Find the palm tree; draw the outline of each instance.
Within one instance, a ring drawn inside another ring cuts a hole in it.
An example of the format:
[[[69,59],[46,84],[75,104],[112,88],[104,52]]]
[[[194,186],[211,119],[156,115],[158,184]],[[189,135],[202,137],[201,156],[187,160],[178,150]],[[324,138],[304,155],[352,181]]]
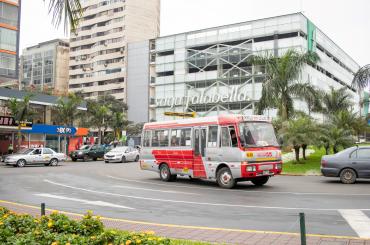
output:
[[[21,141],[21,130],[22,122],[26,121],[31,119],[34,114],[34,112],[30,107],[30,101],[33,96],[32,94],[28,94],[24,96],[23,100],[19,100],[16,98],[12,98],[8,101],[7,102],[7,106],[10,110],[14,119],[17,123],[18,124],[17,129],[17,139],[18,137],[17,145],[17,149],[20,149]]]
[[[64,23],[64,27],[65,33],[68,33],[69,28],[71,32],[75,33],[83,13],[83,10],[81,6],[80,0],[48,0],[49,4],[48,8],[49,14],[52,14],[52,23],[57,27],[61,24],[62,20]]]
[[[352,105],[351,99],[352,97],[346,87],[343,87],[339,89],[336,89],[332,87],[330,87],[330,91],[329,93],[325,93],[322,98],[322,112],[327,115],[332,115],[340,111],[342,111],[349,110]]]
[[[359,135],[365,131],[366,131],[367,127],[368,127],[365,118],[358,116],[358,114],[351,111],[344,111],[344,110],[338,112],[330,117],[331,123],[333,125],[336,127],[344,129],[350,131],[352,135],[356,135],[359,140]]]
[[[88,123],[89,125],[98,129],[98,144],[102,144],[102,129],[108,125],[109,120],[107,120],[110,112],[108,107],[106,105],[102,105],[95,101],[90,100],[87,104],[88,113],[89,117]]]
[[[284,144],[287,146],[293,146],[295,153],[296,161],[299,162],[299,151],[302,146],[303,152],[303,158],[306,159],[306,155],[305,153],[308,145],[315,143],[316,133],[317,132],[316,127],[312,119],[306,116],[303,116],[296,119],[291,119],[284,122],[282,127],[279,131],[279,135],[283,136]]]
[[[370,64],[369,64],[362,67],[356,72],[352,81],[352,86],[358,90],[360,90],[360,91],[367,87],[369,84],[370,86]]]
[[[67,126],[73,126],[76,119],[80,117],[81,116],[81,112],[77,109],[81,104],[82,102],[82,98],[74,93],[70,93],[66,99],[62,97],[58,99],[57,103],[58,104],[54,107],[56,111],[56,117],[57,119],[62,125]],[[66,148],[67,137],[68,136],[64,135],[64,146],[63,150],[66,155],[67,153],[67,146]]]
[[[114,133],[114,138],[119,140],[121,132],[124,128],[128,126],[130,122],[127,120],[126,119],[125,114],[122,112],[114,112],[109,123],[109,126],[113,129]]]
[[[266,79],[263,85],[261,98],[257,105],[257,109],[261,112],[267,108],[278,108],[278,113],[283,121],[289,119],[294,109],[293,106],[293,97],[298,96],[303,96],[307,90],[311,90],[312,86],[308,83],[301,83],[298,81],[300,77],[302,67],[306,64],[313,64],[318,62],[319,58],[316,53],[310,52],[302,54],[294,50],[288,50],[282,57],[276,57],[269,53],[264,56],[256,56],[252,58],[252,63],[256,65],[264,65],[266,70]]]

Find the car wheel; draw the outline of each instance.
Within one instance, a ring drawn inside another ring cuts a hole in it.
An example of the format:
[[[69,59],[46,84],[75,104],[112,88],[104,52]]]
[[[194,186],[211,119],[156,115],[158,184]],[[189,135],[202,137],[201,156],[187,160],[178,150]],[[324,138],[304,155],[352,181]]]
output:
[[[135,162],[138,162],[139,160],[139,155],[137,155],[135,159]]]
[[[229,168],[227,167],[222,167],[217,173],[217,181],[218,185],[222,188],[230,189],[234,187],[236,183]]]
[[[97,161],[97,158],[95,157],[92,159],[95,161]]]
[[[72,161],[75,162],[78,160],[76,158],[72,158]]]
[[[269,178],[269,176],[265,176],[261,177],[258,177],[250,181],[255,185],[258,186],[262,186],[268,182]]]
[[[24,167],[26,164],[26,160],[22,159],[21,159],[17,161],[17,167]]]
[[[54,158],[50,160],[49,164],[52,166],[57,166],[58,164],[58,159]]]
[[[163,164],[160,166],[160,170],[159,172],[161,180],[166,181],[164,182],[169,182],[169,181],[173,180],[173,178],[171,174],[170,170],[167,164]]]
[[[351,184],[355,183],[356,179],[356,172],[352,169],[346,168],[348,169],[343,169],[340,174],[340,179],[342,183],[347,184]]]
[[[83,160],[84,162],[88,161],[88,156],[86,154],[84,157],[83,155]]]
[[[109,163],[109,161],[105,161],[105,163]]]
[[[126,162],[126,157],[124,156],[122,156],[121,162],[124,163]]]

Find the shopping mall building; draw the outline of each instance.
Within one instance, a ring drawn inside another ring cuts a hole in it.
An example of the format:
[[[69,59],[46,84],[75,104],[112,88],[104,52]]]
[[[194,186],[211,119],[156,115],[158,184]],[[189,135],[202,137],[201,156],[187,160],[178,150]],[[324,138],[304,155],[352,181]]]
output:
[[[357,92],[350,86],[354,73],[359,69],[359,65],[345,52],[301,13],[286,15],[256,20],[156,38],[150,46],[150,63],[155,65],[155,72],[149,76],[149,120],[166,120],[174,118],[164,115],[165,112],[196,112],[198,116],[205,116],[229,113],[252,114],[256,103],[261,97],[262,84],[264,80],[264,68],[260,66],[252,66],[248,59],[253,55],[271,53],[277,55],[281,55],[289,49],[294,49],[301,52],[316,51],[321,60],[314,66],[304,65],[300,79],[304,82],[309,82],[322,89],[328,90],[331,85],[335,88],[346,87],[352,93],[354,102],[358,101]],[[307,110],[306,105],[297,98],[295,102],[295,107],[303,111]],[[264,112],[272,116],[276,115],[276,110]]]

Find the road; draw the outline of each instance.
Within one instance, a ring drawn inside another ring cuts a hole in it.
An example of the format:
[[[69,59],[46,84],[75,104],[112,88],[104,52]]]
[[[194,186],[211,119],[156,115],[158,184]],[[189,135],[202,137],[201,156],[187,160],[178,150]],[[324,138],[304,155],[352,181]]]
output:
[[[22,168],[15,168],[7,166],[0,166],[0,199],[39,206],[44,201],[49,208],[78,213],[83,213],[87,210],[93,210],[95,214],[110,217],[159,223],[224,228],[289,232],[299,232],[299,225],[298,214],[303,211],[306,215],[307,233],[345,236],[370,237],[370,181],[364,180],[352,185],[342,185],[338,180],[317,176],[277,176],[270,179],[266,186],[256,187],[249,182],[239,183],[235,189],[229,190],[221,189],[213,182],[197,180],[191,180],[186,177],[181,177],[175,182],[167,183],[160,181],[157,173],[140,170],[138,163],[114,163],[106,164],[102,161],[92,162],[63,163],[56,167],[33,166]]]

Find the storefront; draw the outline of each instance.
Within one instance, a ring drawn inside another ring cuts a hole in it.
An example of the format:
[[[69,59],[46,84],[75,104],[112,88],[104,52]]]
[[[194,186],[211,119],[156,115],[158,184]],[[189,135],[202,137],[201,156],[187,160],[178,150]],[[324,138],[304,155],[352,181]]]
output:
[[[22,130],[22,138],[25,137],[22,140],[22,147],[32,148],[33,147],[48,147],[58,152],[64,152],[65,147],[67,147],[68,151],[74,150],[78,146],[83,144],[84,137],[87,137],[89,132],[87,128],[81,128],[71,127],[56,125],[34,124],[31,129],[26,130]]]

